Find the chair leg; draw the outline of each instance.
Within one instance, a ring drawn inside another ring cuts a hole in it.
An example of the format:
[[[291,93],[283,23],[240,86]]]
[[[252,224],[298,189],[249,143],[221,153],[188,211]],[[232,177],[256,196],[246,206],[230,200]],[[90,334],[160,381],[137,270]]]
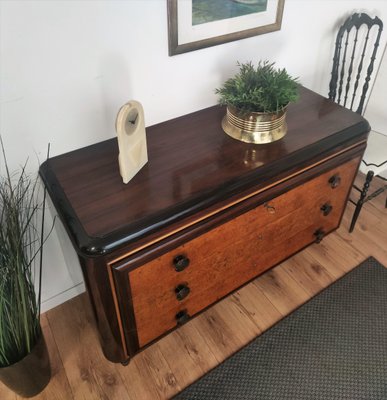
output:
[[[374,171],[369,171],[366,176],[366,179],[359,199],[356,205],[356,206],[352,219],[350,226],[349,232],[351,233],[353,231],[359,215],[365,200],[369,187],[374,175]]]

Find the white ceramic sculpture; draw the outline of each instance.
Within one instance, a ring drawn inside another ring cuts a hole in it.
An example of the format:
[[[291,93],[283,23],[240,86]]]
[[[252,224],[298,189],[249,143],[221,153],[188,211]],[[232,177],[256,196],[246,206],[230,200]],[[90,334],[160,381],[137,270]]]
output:
[[[119,153],[118,162],[119,160],[120,173],[125,184],[131,180],[148,161],[147,148],[143,107],[139,102],[132,100],[122,106],[118,113],[116,120],[116,130],[118,138]]]

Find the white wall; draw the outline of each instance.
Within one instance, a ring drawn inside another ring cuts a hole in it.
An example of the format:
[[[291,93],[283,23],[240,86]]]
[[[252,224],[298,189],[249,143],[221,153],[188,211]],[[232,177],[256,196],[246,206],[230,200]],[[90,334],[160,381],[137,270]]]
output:
[[[370,123],[373,130],[383,134],[387,136],[387,123],[386,100],[387,78],[387,47],[386,45],[377,73],[370,95],[364,114]],[[387,153],[387,149],[383,150]],[[384,50],[381,47],[381,52]]]
[[[86,1],[2,1],[0,3],[0,106],[0,131],[6,145],[10,166],[15,167],[31,155],[30,168],[34,171],[37,167],[35,153],[44,161],[47,143],[51,142],[51,155],[55,155],[115,136],[114,124],[116,113],[122,104],[133,97],[144,105],[147,126],[215,104],[214,89],[236,71],[236,61],[269,59],[286,68],[306,86],[326,96],[335,34],[342,19],[355,11],[366,11],[387,21],[387,1],[319,0],[286,0],[282,27],[280,31],[172,57],[168,57],[167,17],[166,0]],[[46,246],[43,300],[43,309],[48,309],[83,290],[82,280],[74,253],[60,223],[58,223]],[[385,34],[382,39],[382,49],[386,41]]]

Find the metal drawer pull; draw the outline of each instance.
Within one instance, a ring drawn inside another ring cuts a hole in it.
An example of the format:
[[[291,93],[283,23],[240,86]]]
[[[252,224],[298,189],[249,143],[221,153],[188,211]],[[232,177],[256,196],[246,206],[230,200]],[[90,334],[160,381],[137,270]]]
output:
[[[183,255],[178,255],[173,259],[173,263],[174,267],[177,272],[181,272],[182,271],[189,266],[190,262],[189,258]]]
[[[185,323],[189,320],[190,316],[188,315],[187,310],[182,310],[177,313],[175,317],[178,325],[181,325]]]
[[[321,228],[319,229],[314,232],[314,236],[316,237],[315,242],[316,243],[320,243],[324,237],[325,235],[325,231]]]
[[[326,203],[322,205],[320,209],[323,213],[324,216],[328,216],[331,212],[333,208],[331,204],[327,203]]]
[[[274,206],[272,206],[268,203],[264,203],[264,206],[270,214],[275,214],[276,210]]]
[[[190,288],[185,284],[180,284],[175,288],[175,292],[177,300],[182,301],[183,299],[187,297],[190,292]]]
[[[341,178],[337,173],[330,178],[328,182],[333,189],[339,186],[341,182]]]

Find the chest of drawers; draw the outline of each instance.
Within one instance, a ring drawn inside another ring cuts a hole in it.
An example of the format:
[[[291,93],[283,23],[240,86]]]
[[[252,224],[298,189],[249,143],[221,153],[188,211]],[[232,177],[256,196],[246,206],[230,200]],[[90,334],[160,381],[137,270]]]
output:
[[[369,127],[363,118],[302,87],[301,100],[288,108],[288,134],[280,141],[265,145],[254,145],[236,141],[223,133],[220,124],[225,109],[216,106],[147,128],[148,154],[149,162],[129,184],[124,185],[119,174],[117,141],[113,139],[49,159],[42,166],[40,172],[53,202],[78,253],[100,335],[102,347],[107,358],[115,362],[124,362],[143,348],[259,275],[312,243],[317,242],[339,226],[351,186],[365,148]]]

